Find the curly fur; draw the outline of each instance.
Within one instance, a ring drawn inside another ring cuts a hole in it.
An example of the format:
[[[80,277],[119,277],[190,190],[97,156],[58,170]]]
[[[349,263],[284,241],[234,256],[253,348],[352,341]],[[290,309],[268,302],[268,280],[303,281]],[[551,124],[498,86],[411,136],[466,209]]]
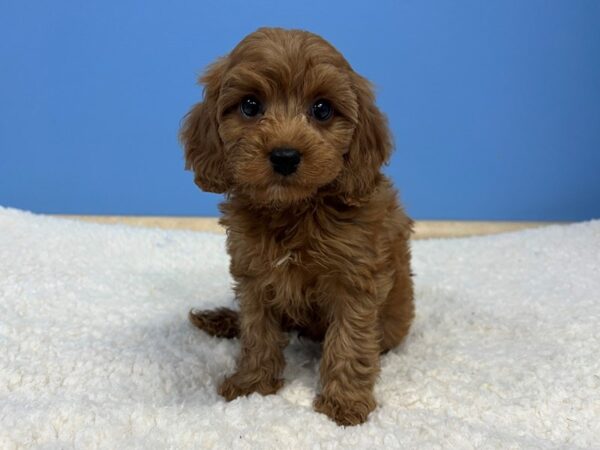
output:
[[[255,392],[272,395],[283,385],[284,349],[288,341],[286,332],[294,331],[324,343],[320,372],[322,386],[313,406],[343,426],[363,423],[376,405],[372,390],[379,372],[379,355],[399,344],[408,332],[414,313],[409,244],[412,222],[399,205],[395,190],[379,169],[390,157],[392,143],[385,118],[376,106],[370,83],[352,70],[341,54],[321,37],[305,31],[262,28],[243,39],[230,54],[211,65],[199,81],[205,86],[203,101],[192,108],[181,130],[187,167],[195,172],[195,182],[205,191],[226,193],[221,222],[227,229],[227,242],[236,297],[240,305],[240,313],[226,309],[190,313],[191,322],[213,336],[240,337],[241,351],[236,372],[223,380],[218,392],[228,400]],[[296,173],[285,178],[274,172],[269,161],[269,151],[280,146],[296,147],[303,157]],[[316,122],[307,112],[317,98],[327,98],[335,108],[334,117],[325,123]],[[244,117],[239,110],[240,100],[251,93],[265,104],[265,113],[255,118]]]

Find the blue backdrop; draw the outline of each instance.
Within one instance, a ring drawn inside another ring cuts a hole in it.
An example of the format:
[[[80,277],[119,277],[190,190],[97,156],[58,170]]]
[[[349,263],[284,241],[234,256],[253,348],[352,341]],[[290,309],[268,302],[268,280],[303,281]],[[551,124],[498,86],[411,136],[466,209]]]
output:
[[[0,11],[0,204],[39,212],[97,214],[216,215],[219,196],[200,192],[192,183],[192,174],[183,171],[183,157],[176,138],[181,118],[202,93],[194,81],[204,66],[229,50],[245,35],[262,25],[309,29],[324,36],[346,55],[353,67],[377,85],[379,105],[388,115],[398,148],[387,170],[400,189],[409,213],[418,219],[491,219],[570,220],[600,217],[600,2],[591,0],[403,1],[266,1],[220,2],[108,1],[102,2],[1,0]]]

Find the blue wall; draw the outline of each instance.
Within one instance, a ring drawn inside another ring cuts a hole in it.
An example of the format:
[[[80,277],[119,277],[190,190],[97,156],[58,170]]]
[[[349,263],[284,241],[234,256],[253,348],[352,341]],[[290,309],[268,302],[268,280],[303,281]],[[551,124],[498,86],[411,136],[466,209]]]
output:
[[[354,68],[377,84],[380,107],[388,114],[398,147],[388,172],[394,179],[411,214],[418,219],[493,219],[572,220],[600,217],[600,2],[591,0],[403,1],[376,2],[372,1],[218,2],[111,1],[102,2],[1,0],[0,11],[0,204],[41,212],[99,214],[215,215],[220,196],[198,192],[189,172],[185,172],[177,137],[180,118],[201,95],[194,79],[206,64],[230,50],[244,35],[265,24],[308,29],[325,36],[346,55]]]

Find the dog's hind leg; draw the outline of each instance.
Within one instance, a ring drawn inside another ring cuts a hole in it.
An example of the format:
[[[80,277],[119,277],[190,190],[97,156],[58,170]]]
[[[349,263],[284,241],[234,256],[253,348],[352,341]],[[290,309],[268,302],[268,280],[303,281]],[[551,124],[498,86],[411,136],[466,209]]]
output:
[[[414,301],[413,284],[409,267],[405,265],[400,264],[397,271],[394,286],[388,295],[387,299],[380,312],[380,320],[382,331],[381,352],[385,353],[400,344],[408,333],[414,317]]]
[[[196,311],[192,309],[189,313],[189,319],[192,324],[201,329],[210,335],[218,337],[233,338],[239,337],[240,331],[239,317],[238,312],[227,308],[220,308],[213,310],[206,310]]]

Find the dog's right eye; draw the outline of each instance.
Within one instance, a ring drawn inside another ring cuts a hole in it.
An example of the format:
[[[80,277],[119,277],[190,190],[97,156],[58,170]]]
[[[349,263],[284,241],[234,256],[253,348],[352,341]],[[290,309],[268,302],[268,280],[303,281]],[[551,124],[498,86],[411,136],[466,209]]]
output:
[[[261,113],[261,103],[256,97],[252,96],[248,96],[243,98],[240,104],[240,110],[243,116],[249,118],[254,117],[260,113]]]

